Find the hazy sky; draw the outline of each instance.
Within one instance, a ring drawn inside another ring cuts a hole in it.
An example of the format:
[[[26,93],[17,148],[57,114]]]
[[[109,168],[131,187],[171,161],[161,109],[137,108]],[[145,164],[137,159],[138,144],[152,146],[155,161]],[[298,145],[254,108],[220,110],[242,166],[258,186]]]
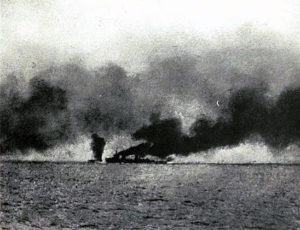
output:
[[[143,67],[147,57],[161,49],[169,47],[177,47],[189,49],[205,46],[203,39],[213,39],[235,31],[242,26],[250,25],[257,30],[278,32],[283,37],[296,43],[300,33],[300,1],[294,0],[182,0],[88,0],[81,1],[61,0],[54,1],[46,0],[19,0],[13,1],[1,0],[1,36],[2,74],[12,71],[33,72],[45,68],[49,64],[60,64],[66,62],[82,62],[92,67],[98,66],[108,61],[113,61],[132,71]]]

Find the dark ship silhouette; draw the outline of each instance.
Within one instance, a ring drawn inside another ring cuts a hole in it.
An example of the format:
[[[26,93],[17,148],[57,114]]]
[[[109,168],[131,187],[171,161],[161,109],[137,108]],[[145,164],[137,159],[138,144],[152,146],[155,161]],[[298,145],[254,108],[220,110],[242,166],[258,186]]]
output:
[[[160,164],[167,163],[167,161],[161,161],[144,158],[147,154],[152,146],[152,144],[148,143],[141,143],[141,144],[129,148],[115,153],[113,157],[108,158],[107,157],[105,161],[108,163],[153,163]],[[92,141],[91,146],[94,156],[94,160],[90,160],[89,162],[101,162],[102,160],[102,156],[106,142],[105,142],[104,138],[100,137],[96,134],[92,134],[91,139],[92,137]],[[133,156],[135,158],[128,158],[129,156]]]

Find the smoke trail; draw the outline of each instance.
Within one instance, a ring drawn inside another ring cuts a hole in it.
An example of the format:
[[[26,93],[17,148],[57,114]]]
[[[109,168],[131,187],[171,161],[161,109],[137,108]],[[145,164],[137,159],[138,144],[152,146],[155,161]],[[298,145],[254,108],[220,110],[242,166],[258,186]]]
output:
[[[182,133],[180,121],[177,118],[160,120],[158,116],[154,115],[150,125],[144,126],[133,134],[133,137],[138,140],[144,140],[153,144],[148,153],[163,158],[173,154],[187,155],[192,152],[202,151],[223,146],[234,146],[243,142],[252,136],[257,138],[257,136],[261,137],[269,146],[276,148],[284,148],[291,144],[299,144],[300,136],[300,88],[288,89],[281,93],[279,97],[275,103],[264,95],[266,88],[243,88],[231,94],[225,116],[218,118],[216,122],[207,118],[203,118],[197,119],[191,128],[191,135],[189,136]]]

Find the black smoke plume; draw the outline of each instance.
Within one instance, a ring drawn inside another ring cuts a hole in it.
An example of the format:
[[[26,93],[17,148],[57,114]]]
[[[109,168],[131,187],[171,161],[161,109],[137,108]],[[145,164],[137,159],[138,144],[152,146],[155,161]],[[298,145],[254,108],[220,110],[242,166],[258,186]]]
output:
[[[189,137],[181,131],[181,121],[175,118],[161,120],[155,113],[152,117],[150,125],[144,126],[133,134],[133,138],[140,140],[144,140],[152,144],[148,154],[164,158],[172,154],[186,155],[192,152],[202,151],[221,146],[233,146],[255,135],[259,136],[270,146],[276,148],[283,148],[292,143],[299,144],[300,136],[300,88],[288,89],[281,93],[276,102],[274,102],[265,96],[265,89],[257,88],[244,88],[235,92],[230,96],[225,115],[214,121],[208,118],[203,118],[197,119],[191,128]]]
[[[300,134],[300,88],[295,88],[293,89],[285,90],[280,96],[277,101],[275,105],[272,109],[269,115],[267,125],[267,134],[264,135],[266,142],[273,146],[278,147],[284,147],[291,143],[297,143],[299,146]]]
[[[76,140],[79,135],[89,135],[99,132],[107,138],[122,131],[126,131],[131,132],[138,127],[141,119],[136,119],[149,111],[141,112],[137,110],[132,84],[122,67],[111,64],[94,72],[85,70],[84,68],[74,65],[70,65],[48,69],[30,80],[28,84],[28,89],[22,90],[25,86],[20,86],[20,83],[15,76],[9,76],[6,82],[2,82],[1,87],[1,108],[0,112],[1,120],[1,152],[13,151],[17,149],[25,152],[29,149],[43,150],[53,147],[58,144]]]
[[[172,118],[163,120],[160,119],[158,114],[152,114],[150,119],[153,123],[148,126],[144,126],[133,134],[133,138],[140,140],[145,140],[154,145],[148,150],[148,154],[164,158],[165,157],[173,153],[183,153],[180,151],[184,150],[185,143],[183,142],[185,138],[181,130],[181,124],[180,120],[176,118]]]
[[[48,82],[42,79],[34,78],[29,81],[29,96],[26,98],[22,97],[14,88],[5,88],[6,84],[2,86],[1,101],[1,149],[3,152],[15,149],[24,150],[29,148],[33,148],[39,150],[43,150],[53,146],[59,142],[67,141],[70,130],[69,115],[66,109],[68,103],[65,90],[55,86],[53,86]],[[6,93],[10,100],[3,100]]]

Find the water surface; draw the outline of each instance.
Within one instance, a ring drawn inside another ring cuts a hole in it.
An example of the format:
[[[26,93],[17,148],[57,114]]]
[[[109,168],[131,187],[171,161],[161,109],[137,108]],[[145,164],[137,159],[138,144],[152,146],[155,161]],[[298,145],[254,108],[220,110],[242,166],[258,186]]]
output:
[[[300,228],[300,166],[286,165],[179,165],[115,164],[52,163],[3,162],[0,166],[0,198],[1,202],[0,215],[0,228],[33,229],[128,229],[295,229]]]

